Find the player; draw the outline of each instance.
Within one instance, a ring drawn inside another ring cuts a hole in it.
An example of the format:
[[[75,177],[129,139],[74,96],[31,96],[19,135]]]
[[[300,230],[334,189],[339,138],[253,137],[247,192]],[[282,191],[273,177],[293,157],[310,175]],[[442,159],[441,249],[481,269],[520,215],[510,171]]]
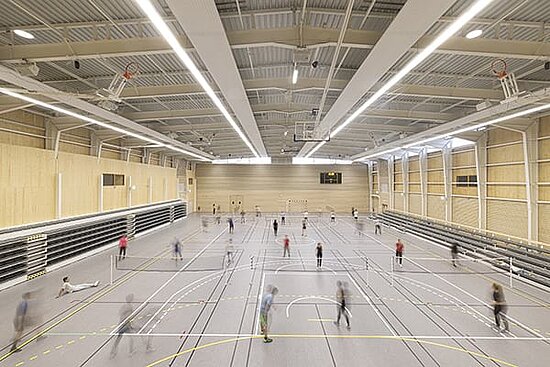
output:
[[[289,248],[290,240],[288,236],[289,235],[285,235],[285,236],[283,240],[283,245],[284,249],[283,253],[283,257],[285,257],[288,252],[288,256],[290,259],[290,252]]]
[[[306,236],[307,222],[306,218],[305,220],[304,218],[302,221],[302,231],[301,236]]]
[[[507,306],[502,286],[494,282],[492,285],[493,295],[492,293],[495,320],[496,328],[500,330],[501,321],[504,327],[504,331],[509,331],[509,325],[507,319],[506,313],[507,309]]]
[[[452,265],[455,267],[457,267],[458,257],[458,246],[456,242],[452,244],[451,249]]]
[[[281,217],[281,225],[286,225],[285,221],[286,217],[286,214],[283,210],[280,215]]]
[[[22,350],[16,346],[22,338],[25,326],[29,325],[29,313],[30,302],[32,295],[29,291],[22,294],[22,298],[17,307],[15,315],[13,322],[14,328],[14,333],[13,340],[10,352],[19,352]]]
[[[69,276],[65,276],[62,280],[63,280],[63,285],[58,294],[56,298],[58,298],[66,294],[67,294],[98,286],[99,285],[99,281],[95,281],[94,283],[86,283],[74,285],[73,286],[70,282],[70,278]]]
[[[120,321],[122,324],[118,330],[116,338],[110,353],[110,359],[114,358],[118,351],[118,346],[124,334],[131,333],[134,331],[133,325],[131,319],[129,319],[133,312],[134,308],[132,303],[134,298],[134,294],[128,294],[126,297],[126,303],[121,307],[119,311]],[[134,348],[133,337],[128,338],[129,342],[129,352],[131,356],[134,352]]]
[[[309,215],[308,211],[305,211],[303,214],[303,218],[306,222],[308,219],[308,215]]]
[[[178,258],[178,256],[180,260],[183,260],[181,249],[181,244],[180,240],[176,237],[174,237],[171,243],[172,246],[173,256],[177,263]]]
[[[358,210],[356,209],[354,209],[353,214],[353,216],[356,222],[358,221]]]
[[[316,254],[317,264],[317,268],[321,268],[322,266],[323,248],[321,242],[318,242],[316,248]]]
[[[382,234],[381,228],[381,224],[379,219],[376,219],[375,222],[375,234],[380,235]]]
[[[337,326],[341,325],[340,324],[340,319],[343,314],[346,320],[347,328],[350,331],[349,309],[350,303],[349,305],[348,294],[347,289],[341,281],[337,281],[336,301],[337,303],[337,320],[333,323]],[[347,286],[347,282],[345,285]]]
[[[126,235],[123,235],[119,240],[119,254],[118,259],[119,261],[125,258],[126,256],[126,252],[128,244],[128,240]]]
[[[241,210],[240,214],[241,216],[241,224],[244,224],[246,222],[245,217],[246,214],[244,210],[245,209]]]
[[[266,294],[262,298],[260,310],[260,323],[261,331],[264,336],[263,343],[270,343],[274,340],[268,337],[269,315],[274,299],[275,295],[278,293],[278,289],[276,287],[269,285],[266,290]]]
[[[404,245],[401,240],[402,239],[398,239],[396,245],[396,261],[402,268],[403,259]]]
[[[203,230],[203,232],[208,232],[208,220],[207,218],[203,216],[201,219],[202,226]]]
[[[229,229],[229,233],[232,234],[234,233],[234,222],[232,217],[229,217],[228,220]]]
[[[335,223],[335,215],[334,211],[331,211],[330,216],[330,221],[331,223]]]
[[[279,225],[276,218],[273,222],[273,227],[274,235],[276,238],[278,231],[278,227]]]

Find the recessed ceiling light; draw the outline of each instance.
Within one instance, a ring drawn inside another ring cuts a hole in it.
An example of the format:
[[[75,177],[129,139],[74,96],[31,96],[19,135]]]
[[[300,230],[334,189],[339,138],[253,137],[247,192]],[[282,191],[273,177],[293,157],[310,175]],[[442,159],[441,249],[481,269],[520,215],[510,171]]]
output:
[[[26,31],[17,29],[13,31],[15,34],[23,38],[28,39],[34,39],[35,37],[34,35]]]
[[[475,29],[477,30],[473,30],[467,33],[466,36],[467,39],[474,39],[482,35],[483,34],[483,30],[479,29]]]

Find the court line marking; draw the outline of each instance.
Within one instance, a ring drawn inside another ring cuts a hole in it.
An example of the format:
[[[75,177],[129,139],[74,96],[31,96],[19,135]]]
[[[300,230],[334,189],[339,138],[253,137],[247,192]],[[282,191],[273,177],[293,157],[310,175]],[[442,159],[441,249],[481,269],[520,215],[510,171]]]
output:
[[[474,295],[450,282],[444,278],[423,266],[412,260],[408,260],[412,263],[428,272],[454,288],[459,290],[470,297],[481,303],[489,308],[493,308],[489,304],[480,299]],[[539,337],[544,337],[543,335],[535,331],[531,328],[520,322],[518,320],[506,315],[507,318],[515,323],[519,326],[536,335]],[[390,247],[379,240],[365,233],[365,235],[381,245],[385,247],[390,248]],[[422,250],[421,248],[413,244],[410,245]],[[352,225],[346,222],[344,222],[350,226]],[[392,234],[393,237],[398,237],[396,236]]]
[[[394,337],[398,335],[395,332],[384,318],[377,307],[375,307],[372,301],[369,296],[367,296],[365,292],[360,288],[356,281],[352,278],[350,274],[348,273],[347,275],[350,280],[359,291],[370,306],[372,307],[376,314]]]
[[[258,300],[257,313],[256,313],[254,329],[255,336],[260,336],[259,329],[260,312],[262,299],[264,291],[266,274],[264,271],[262,275],[262,280],[260,286],[260,291],[258,295]]]
[[[153,298],[159,293],[170,283],[183,271],[197,258],[202,254],[216,241],[227,231],[227,227],[215,237],[202,249],[192,258],[159,287],[156,291],[137,307],[127,318],[122,321],[111,331],[110,335],[117,335],[120,328],[124,325],[130,320],[147,305],[149,301]]]
[[[290,316],[290,308],[293,304],[302,300],[309,299],[319,299],[323,300],[328,301],[337,305],[341,304],[340,303],[334,300],[328,298],[315,296],[307,296],[309,297],[304,297],[298,298],[290,302],[286,307],[286,317],[289,318]],[[344,308],[351,318],[353,317],[351,311],[346,307],[344,307]]]
[[[281,269],[292,266],[302,265],[303,262],[298,263],[297,261],[296,263],[284,265],[279,267],[275,270],[275,274],[278,274]],[[326,266],[322,266],[322,267],[331,271],[336,275],[336,271],[335,271],[331,268]],[[306,262],[310,262],[312,263],[316,261],[314,260],[306,260]]]
[[[499,363],[511,367],[518,367],[520,366],[481,353],[453,346],[426,340],[420,340],[415,337],[411,338],[400,336],[372,336],[366,335],[362,336],[342,335],[271,335],[272,337],[287,338],[317,338],[362,339],[380,339],[401,341],[418,343],[431,345],[451,350],[462,352],[484,359]],[[237,337],[216,341],[198,346],[170,355],[147,365],[146,367],[154,367],[166,361],[177,357],[186,354],[203,349],[223,344],[253,339],[260,339],[262,336],[255,336]]]

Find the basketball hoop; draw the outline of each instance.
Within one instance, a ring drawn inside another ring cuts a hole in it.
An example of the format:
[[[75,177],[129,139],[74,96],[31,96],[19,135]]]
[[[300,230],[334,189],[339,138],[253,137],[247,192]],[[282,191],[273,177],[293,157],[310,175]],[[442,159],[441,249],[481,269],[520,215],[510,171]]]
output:
[[[134,62],[131,62],[126,65],[125,70],[122,75],[122,76],[124,79],[129,80],[133,78],[139,71],[139,66],[138,64]]]
[[[503,79],[508,75],[507,70],[507,64],[505,60],[501,59],[497,59],[492,62],[491,67],[492,71],[499,79]]]

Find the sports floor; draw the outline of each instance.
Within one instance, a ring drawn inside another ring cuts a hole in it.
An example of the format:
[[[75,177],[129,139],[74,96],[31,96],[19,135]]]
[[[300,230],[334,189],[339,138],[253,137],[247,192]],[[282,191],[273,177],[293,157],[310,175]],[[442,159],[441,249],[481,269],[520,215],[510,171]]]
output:
[[[280,228],[278,237],[274,237],[269,217],[248,218],[244,225],[236,217],[235,234],[229,235],[226,222],[209,224],[207,233],[200,228],[200,217],[194,215],[170,227],[166,227],[129,242],[128,258],[115,264],[110,286],[112,249],[31,281],[0,292],[1,366],[387,366],[511,366],[546,367],[550,365],[550,293],[515,279],[510,289],[508,275],[499,273],[487,264],[461,259],[459,266],[453,268],[446,250],[412,236],[383,228],[383,235],[374,235],[372,222],[366,220],[363,235],[358,234],[352,218],[338,217],[336,223],[330,223],[327,217],[311,218],[306,237],[301,235],[301,219],[296,217]],[[21,352],[9,354],[13,315],[22,293],[30,289],[38,294],[32,305],[36,316],[34,330],[26,330]],[[258,330],[259,297],[269,284],[279,288],[271,316],[270,334],[274,343],[264,344]],[[509,310],[510,332],[504,333],[494,329],[490,287],[493,280],[503,284]],[[336,284],[338,280],[348,283],[350,292],[351,329],[334,325]],[[134,295],[131,334],[122,336],[115,357],[112,352],[120,320],[119,312],[130,294]],[[74,284],[101,280],[101,286],[55,298],[66,273]],[[406,257],[402,268],[392,263],[393,247],[398,236],[404,240]],[[184,260],[175,262],[171,257],[169,243],[175,235],[182,240]],[[324,244],[323,269],[316,270],[315,245],[318,240]],[[283,258],[282,237],[290,235],[291,258]],[[135,351],[129,353],[131,341]]]

